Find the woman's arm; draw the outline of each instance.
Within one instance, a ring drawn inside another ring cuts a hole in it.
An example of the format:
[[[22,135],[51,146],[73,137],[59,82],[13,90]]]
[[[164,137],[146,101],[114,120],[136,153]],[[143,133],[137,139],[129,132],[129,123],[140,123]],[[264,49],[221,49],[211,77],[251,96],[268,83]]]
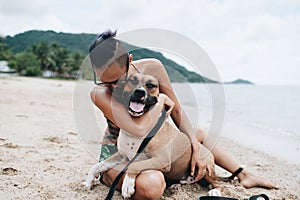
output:
[[[166,114],[170,114],[174,104],[166,95],[162,94],[160,94],[158,98],[158,101],[150,110],[139,117],[131,117],[127,109],[122,105],[112,98],[112,103],[113,113],[115,113],[114,118],[116,122],[116,123],[120,128],[125,130],[127,132],[136,136],[141,137],[146,136],[152,128],[156,125],[157,121],[161,114],[161,112],[165,105],[169,106],[169,110]]]
[[[104,114],[104,115],[116,125],[127,132],[140,137],[145,136],[155,125],[165,104],[169,107],[167,114],[170,114],[174,105],[174,104],[165,94],[160,94],[158,98],[158,102],[147,112],[143,116],[139,117],[131,117],[128,112],[127,108],[123,105],[110,96],[109,91],[105,91],[105,89],[96,87],[92,90],[91,94],[91,98],[94,103]]]

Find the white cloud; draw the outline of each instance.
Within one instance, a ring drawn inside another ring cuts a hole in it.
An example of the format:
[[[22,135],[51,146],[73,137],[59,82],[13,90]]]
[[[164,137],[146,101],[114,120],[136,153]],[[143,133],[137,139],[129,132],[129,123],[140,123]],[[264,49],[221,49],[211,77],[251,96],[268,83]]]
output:
[[[222,78],[227,81],[237,78],[248,78],[257,83],[300,83],[295,74],[299,74],[299,68],[300,62],[298,54],[300,50],[300,2],[296,0],[277,1],[271,0],[254,0],[250,1],[228,0],[192,0],[188,1],[180,0],[175,2],[168,0],[155,1],[151,0],[125,0],[119,1],[115,0],[105,1],[94,0],[88,1],[80,0],[76,1],[40,0],[15,0],[1,1],[0,8],[0,23],[1,27],[0,34],[15,34],[26,30],[35,29],[75,32],[98,33],[108,28],[117,29],[119,33],[141,28],[160,28],[173,30],[187,36],[202,46],[214,62]],[[287,79],[282,77],[292,77]]]
[[[217,43],[213,43],[213,54],[216,55],[216,59],[224,78],[228,80],[233,78],[233,74],[237,75],[240,74],[239,77],[249,77],[254,81],[261,83],[266,83],[273,79],[272,82],[281,83],[288,83],[292,84],[298,81],[289,79],[284,81],[282,78],[286,78],[291,76],[293,72],[297,71],[300,62],[298,56],[296,55],[299,50],[300,42],[300,34],[299,30],[300,24],[299,16],[289,16],[282,18],[266,15],[259,15],[249,20],[249,22],[242,27],[237,27],[227,34],[227,37]],[[218,51],[214,51],[224,44],[223,52]],[[261,77],[262,74],[266,76]]]
[[[54,3],[56,3],[56,0],[42,0],[44,1],[36,0],[25,0],[27,1],[21,0],[12,0],[4,1],[2,0],[0,8],[1,12],[1,13],[6,14],[9,16],[38,16],[47,11],[49,6]]]

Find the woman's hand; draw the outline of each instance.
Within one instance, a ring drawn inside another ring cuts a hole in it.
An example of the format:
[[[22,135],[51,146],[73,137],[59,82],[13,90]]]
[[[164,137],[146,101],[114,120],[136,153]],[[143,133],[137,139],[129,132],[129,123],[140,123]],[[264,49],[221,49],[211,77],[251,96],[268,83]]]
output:
[[[166,95],[161,93],[160,95],[159,93],[158,102],[159,103],[163,106],[166,106],[168,109],[166,113],[167,116],[171,116],[170,115],[174,107],[175,103]]]
[[[207,157],[202,157],[201,152],[201,148],[204,148],[201,143],[195,140],[194,142],[193,140],[192,146],[193,150],[191,162],[191,176],[194,177],[194,181],[196,182],[202,179],[207,172],[207,170],[210,176],[212,172],[212,171],[211,167],[207,165]]]

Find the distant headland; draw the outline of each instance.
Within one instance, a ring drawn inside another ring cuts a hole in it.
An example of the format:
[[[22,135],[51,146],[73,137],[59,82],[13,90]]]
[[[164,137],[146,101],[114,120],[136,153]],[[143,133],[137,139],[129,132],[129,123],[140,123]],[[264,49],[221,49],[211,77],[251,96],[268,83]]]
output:
[[[254,83],[247,80],[241,79],[236,79],[236,80],[229,82],[224,82],[224,84],[245,84],[254,85]]]

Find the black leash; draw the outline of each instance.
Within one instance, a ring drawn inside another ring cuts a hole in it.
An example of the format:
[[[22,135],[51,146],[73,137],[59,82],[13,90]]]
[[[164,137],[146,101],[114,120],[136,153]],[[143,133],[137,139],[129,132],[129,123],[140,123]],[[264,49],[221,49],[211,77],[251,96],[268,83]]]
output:
[[[244,168],[240,167],[234,172],[233,172],[231,176],[227,177],[218,177],[219,182],[220,181],[229,182],[233,180],[234,180],[234,179],[237,175],[243,171],[243,169]]]
[[[240,200],[236,198],[227,197],[215,196],[201,196],[197,199],[200,200]],[[269,200],[269,197],[265,194],[258,194],[260,195],[255,195],[248,198],[248,200],[255,200],[262,199],[259,197],[261,197],[265,200]]]
[[[144,139],[139,147],[139,148],[137,152],[133,158],[123,169],[118,175],[113,182],[107,195],[105,199],[106,200],[111,200],[113,196],[116,189],[118,183],[122,176],[127,170],[129,166],[139,155],[145,148],[150,141],[155,135],[162,125],[166,117],[166,109],[164,109],[163,108],[162,113],[158,120],[156,124],[153,128]]]

